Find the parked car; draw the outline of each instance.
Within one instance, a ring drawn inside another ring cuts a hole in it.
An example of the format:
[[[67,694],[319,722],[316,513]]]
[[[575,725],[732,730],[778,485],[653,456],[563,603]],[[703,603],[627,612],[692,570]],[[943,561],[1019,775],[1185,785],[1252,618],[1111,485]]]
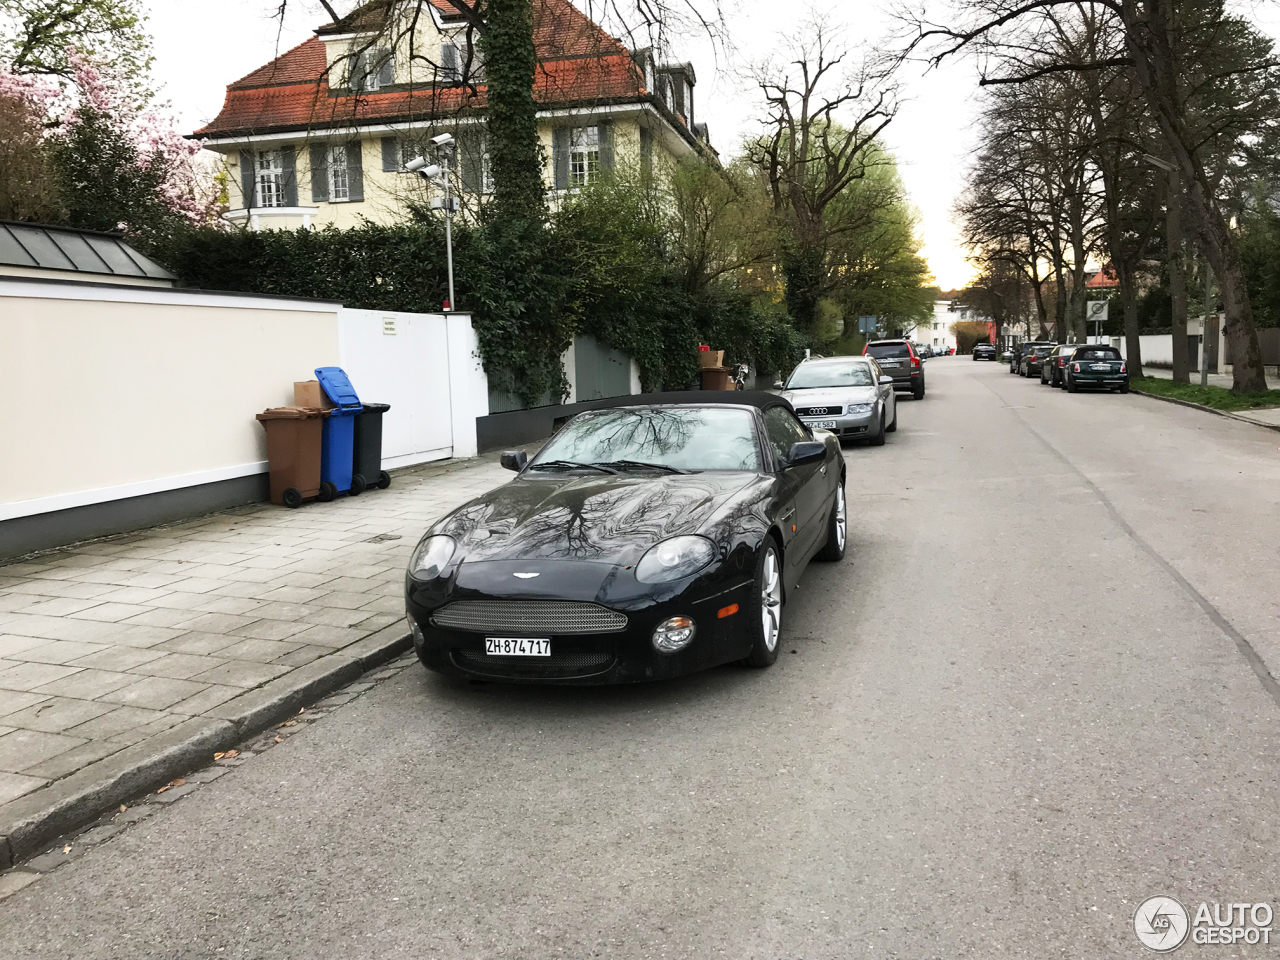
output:
[[[1129,379],[1126,363],[1117,348],[1106,345],[1086,344],[1077,348],[1064,368],[1064,378],[1066,389],[1073,394],[1083,388],[1094,388],[1117,389],[1122,393],[1129,393]]]
[[[777,658],[784,611],[810,558],[840,561],[846,545],[845,466],[835,435],[811,433],[781,396],[751,391],[719,394],[689,392],[624,397],[571,418],[530,461],[523,450],[502,453],[502,465],[517,472],[515,479],[465,504],[431,525],[412,553],[405,580],[407,614],[417,655],[427,668],[456,676],[531,683],[598,684],[668,678],[733,661],[766,668]]]
[[[1077,348],[1078,344],[1055,344],[1050,351],[1042,361],[1040,378],[1041,384],[1048,384],[1055,387],[1063,386],[1063,370],[1071,355]]]
[[[801,361],[786,381],[773,384],[810,429],[830,431],[842,440],[867,440],[871,445],[879,446],[885,443],[887,433],[897,431],[896,396],[893,378],[882,371],[875,360],[869,357],[856,356]]]
[[[915,352],[910,342],[900,339],[871,341],[865,346],[863,355],[875,359],[884,373],[892,377],[894,390],[911,391],[915,400],[922,399],[925,395],[925,383],[923,363]]]
[[[1048,341],[1026,341],[1014,345],[1012,349],[1013,355],[1010,364],[1010,373],[1016,373],[1023,375],[1021,370],[1022,360],[1032,348],[1039,346],[1051,347],[1053,343]]]
[[[1044,360],[1052,349],[1052,345],[1046,344],[1024,345],[1018,371],[1021,376],[1026,377],[1039,374]]]
[[[972,353],[972,358],[975,362],[981,359],[995,361],[997,358],[997,352],[995,347],[988,343],[979,343],[974,346]]]
[[[1012,348],[1007,348],[1000,352],[999,357],[1000,362],[1011,363],[1014,355]]]

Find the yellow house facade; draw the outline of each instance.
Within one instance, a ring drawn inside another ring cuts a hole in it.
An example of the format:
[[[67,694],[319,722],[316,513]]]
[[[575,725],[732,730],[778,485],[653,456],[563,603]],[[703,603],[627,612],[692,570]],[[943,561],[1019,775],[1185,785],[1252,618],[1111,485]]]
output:
[[[432,188],[404,168],[417,155],[437,160],[431,138],[449,132],[456,140],[450,180],[464,217],[474,212],[493,190],[485,137],[486,90],[483,65],[467,22],[444,1],[421,0],[412,23],[386,23],[383,4],[368,4],[228,87],[223,109],[215,120],[194,134],[225,158],[229,175],[230,219],[254,229],[356,226],[365,221],[389,223],[405,220],[410,203],[426,204]],[[658,64],[649,49],[629,50],[565,0],[534,0],[535,50],[538,58],[534,89],[545,181],[552,203],[622,164],[654,165],[696,154],[714,158],[705,126],[695,121],[695,75],[691,64]],[[414,7],[395,7],[407,17]]]

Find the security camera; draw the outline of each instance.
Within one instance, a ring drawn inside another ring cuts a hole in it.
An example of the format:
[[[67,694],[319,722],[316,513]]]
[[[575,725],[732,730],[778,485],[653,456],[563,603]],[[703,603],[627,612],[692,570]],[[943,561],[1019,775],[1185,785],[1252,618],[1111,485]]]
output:
[[[419,156],[407,162],[405,166],[406,171],[411,172],[417,172],[427,165],[428,161],[423,157]]]
[[[450,144],[454,141],[453,135],[449,133],[444,133],[431,138],[431,142],[438,147],[441,147]]]

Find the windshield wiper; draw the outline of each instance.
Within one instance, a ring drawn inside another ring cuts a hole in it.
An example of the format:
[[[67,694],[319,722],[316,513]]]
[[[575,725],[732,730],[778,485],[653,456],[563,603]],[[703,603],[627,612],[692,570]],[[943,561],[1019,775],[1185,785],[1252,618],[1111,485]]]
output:
[[[607,462],[611,466],[617,466],[639,468],[645,468],[661,470],[677,474],[690,474],[691,471],[666,464],[654,463],[625,459],[621,459]]]
[[[593,469],[603,473],[615,475],[620,475],[621,471],[600,463],[588,463],[565,460],[551,460],[543,462],[537,462],[531,465],[534,469],[546,467],[555,467],[577,469]]]

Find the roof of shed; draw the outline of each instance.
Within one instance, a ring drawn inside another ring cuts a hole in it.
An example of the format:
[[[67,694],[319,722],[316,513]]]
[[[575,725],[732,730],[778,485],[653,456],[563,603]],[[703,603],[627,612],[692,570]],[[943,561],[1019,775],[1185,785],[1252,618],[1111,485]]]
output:
[[[56,226],[6,221],[0,221],[0,265],[59,270],[84,274],[176,281],[175,276],[116,235]]]

